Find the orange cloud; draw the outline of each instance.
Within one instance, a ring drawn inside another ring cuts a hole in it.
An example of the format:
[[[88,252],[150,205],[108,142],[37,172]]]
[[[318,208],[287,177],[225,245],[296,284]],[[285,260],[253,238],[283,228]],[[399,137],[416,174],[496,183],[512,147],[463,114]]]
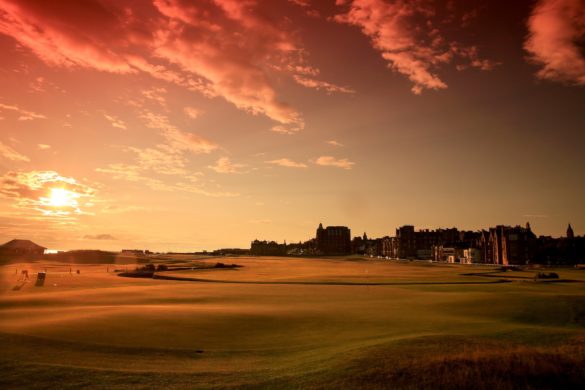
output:
[[[542,67],[537,73],[537,78],[571,83],[579,85],[585,85],[585,59],[583,43],[585,39],[585,3],[580,0],[540,0],[535,6],[527,22],[529,34],[524,44],[525,49],[534,63],[538,64]],[[577,43],[581,41],[581,46]]]
[[[143,148],[129,147],[125,150],[136,153],[137,157],[137,163],[142,170],[151,170],[158,173],[173,175],[180,175],[188,173],[185,168],[187,160],[181,153],[176,153],[176,151],[164,145],[160,145],[155,148]]]
[[[104,117],[111,123],[112,127],[117,128],[124,130],[128,129],[124,121],[121,120],[116,117],[106,114],[104,114]]]
[[[171,124],[167,116],[153,113],[149,111],[144,111],[141,116],[145,121],[146,126],[153,129],[161,130],[161,133],[171,147],[179,151],[189,151],[195,153],[204,153],[206,154],[218,149],[218,145],[204,138],[194,134],[185,132]]]
[[[29,162],[30,160],[28,157],[19,153],[7,145],[6,145],[1,142],[0,143],[0,157],[2,157],[8,160],[14,161]]]
[[[329,140],[327,141],[326,142],[326,143],[332,146],[338,147],[342,147],[345,145],[335,140]]]
[[[184,178],[188,182],[182,181],[168,183],[144,174],[142,168],[136,165],[120,164],[111,164],[103,168],[97,168],[96,172],[107,174],[113,179],[139,183],[144,185],[153,190],[170,192],[179,191],[197,194],[210,197],[236,197],[240,195],[239,193],[226,191],[212,191],[205,189],[203,184],[198,185],[194,184],[200,175],[196,173],[192,175],[182,175],[183,180]],[[106,212],[114,213],[119,212],[115,210]]]
[[[441,23],[433,23],[436,13],[432,2],[424,0],[420,1],[382,0],[343,0],[337,1],[337,5],[345,8],[345,12],[335,16],[334,20],[338,22],[356,26],[369,38],[374,48],[379,51],[391,69],[408,77],[413,84],[412,92],[419,95],[425,89],[437,90],[447,88],[447,84],[434,72],[439,66],[452,62],[456,57],[466,61],[469,66],[489,71],[496,64],[488,60],[483,60],[478,57],[476,47],[467,47],[455,41],[447,41],[441,31]]]
[[[355,163],[345,158],[341,159],[336,158],[331,156],[321,156],[315,160],[315,164],[323,166],[329,166],[336,167],[348,170],[352,169]]]
[[[329,93],[337,92],[344,93],[356,93],[353,89],[346,87],[338,86],[334,84],[324,81],[322,81],[307,77],[299,75],[295,75],[294,78],[297,83],[306,87],[318,90],[323,90]]]
[[[118,20],[123,20],[136,27],[136,19],[122,8],[105,6],[100,1],[69,2],[58,7],[53,4],[42,2],[29,2],[25,3],[8,0],[0,0],[0,9],[4,10],[0,16],[0,32],[13,37],[23,46],[28,48],[41,59],[51,65],[67,67],[82,67],[117,73],[129,73],[136,72],[128,63],[121,53],[116,52],[115,48],[123,45],[127,35],[125,26]],[[135,30],[134,41],[139,39],[139,31]]]
[[[215,172],[224,174],[231,173],[245,173],[241,169],[246,166],[242,164],[233,163],[228,157],[220,157],[214,165],[208,166],[208,168],[214,170]]]
[[[23,109],[15,105],[8,105],[0,103],[0,112],[4,110],[9,111],[13,111],[19,115],[18,120],[23,121],[27,121],[37,119],[46,119],[47,116]]]
[[[69,218],[76,215],[89,213],[85,210],[93,205],[96,190],[88,185],[80,183],[76,179],[62,176],[54,171],[11,172],[0,177],[0,196],[14,200],[14,206],[21,209],[33,210],[40,213],[46,217]]]
[[[186,115],[192,119],[196,119],[200,117],[203,113],[203,111],[194,107],[185,107],[183,110]]]
[[[320,13],[316,9],[312,7],[311,2],[310,0],[287,0],[291,3],[295,4],[300,7],[302,7],[305,12],[306,15],[311,17],[316,18],[320,17]]]
[[[151,3],[144,2],[139,8],[132,1],[96,0],[66,2],[57,7],[50,2],[19,2],[12,0],[0,0],[0,32],[12,37],[49,65],[71,68],[80,67],[115,73],[132,73],[145,72],[153,76],[194,90],[198,90],[209,96],[221,96],[238,108],[254,114],[262,114],[295,132],[303,128],[303,120],[300,113],[280,100],[266,69],[287,69],[283,64],[305,65],[302,59],[302,49],[286,23],[286,19],[276,20],[260,17],[257,1],[213,0],[195,2],[180,0],[155,0]]]
[[[153,89],[149,89],[141,91],[141,94],[146,98],[151,101],[156,103],[162,107],[167,109],[167,103],[165,95],[168,91],[164,88],[151,88]]]
[[[306,164],[293,161],[287,158],[282,158],[276,160],[266,161],[266,163],[271,164],[278,165],[283,167],[294,168],[307,168]]]

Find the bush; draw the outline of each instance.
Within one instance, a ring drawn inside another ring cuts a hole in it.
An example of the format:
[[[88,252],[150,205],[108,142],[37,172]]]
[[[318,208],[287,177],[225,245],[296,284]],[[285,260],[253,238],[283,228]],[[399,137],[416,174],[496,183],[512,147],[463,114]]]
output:
[[[540,272],[536,274],[536,279],[559,279],[559,275],[557,273],[553,272],[549,273]]]
[[[154,264],[146,264],[145,266],[141,267],[136,267],[136,271],[141,272],[153,272],[157,269],[156,268]]]

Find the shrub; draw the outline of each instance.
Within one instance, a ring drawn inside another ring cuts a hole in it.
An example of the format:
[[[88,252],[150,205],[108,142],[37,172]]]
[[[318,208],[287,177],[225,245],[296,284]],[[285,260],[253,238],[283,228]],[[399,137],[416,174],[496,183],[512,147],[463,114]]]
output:
[[[145,266],[141,267],[136,267],[136,271],[143,272],[154,272],[156,268],[154,264],[146,264]]]
[[[558,274],[554,272],[546,273],[542,272],[538,272],[536,275],[536,279],[559,279],[559,275]]]

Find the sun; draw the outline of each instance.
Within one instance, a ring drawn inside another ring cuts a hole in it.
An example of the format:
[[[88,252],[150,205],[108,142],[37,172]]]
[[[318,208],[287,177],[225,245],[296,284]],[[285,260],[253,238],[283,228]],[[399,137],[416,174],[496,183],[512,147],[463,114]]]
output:
[[[48,202],[49,205],[55,207],[76,206],[77,202],[75,198],[77,197],[75,193],[71,191],[61,188],[52,188],[49,195]]]

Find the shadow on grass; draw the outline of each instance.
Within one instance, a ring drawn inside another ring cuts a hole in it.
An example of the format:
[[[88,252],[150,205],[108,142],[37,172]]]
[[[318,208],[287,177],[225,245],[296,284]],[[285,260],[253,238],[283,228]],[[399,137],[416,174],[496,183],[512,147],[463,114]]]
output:
[[[329,282],[295,281],[253,281],[231,280],[208,279],[183,277],[162,275],[163,274],[156,274],[152,277],[155,279],[179,281],[196,282],[238,284],[274,285],[321,285],[344,286],[399,286],[422,285],[474,285],[491,284],[510,283],[510,281],[503,279],[493,281],[479,282],[469,281],[471,282],[337,282],[333,281]]]
[[[206,373],[113,371],[28,363],[16,361],[0,360],[0,368],[4,374],[0,378],[0,385],[4,388],[40,388],[141,389],[167,388],[174,389],[211,388],[353,389],[570,389],[582,389],[585,384],[585,337],[573,338],[560,343],[537,347],[483,339],[453,336],[433,337],[429,336],[351,352],[320,371],[296,370],[289,372],[278,370],[262,370],[247,372]]]

